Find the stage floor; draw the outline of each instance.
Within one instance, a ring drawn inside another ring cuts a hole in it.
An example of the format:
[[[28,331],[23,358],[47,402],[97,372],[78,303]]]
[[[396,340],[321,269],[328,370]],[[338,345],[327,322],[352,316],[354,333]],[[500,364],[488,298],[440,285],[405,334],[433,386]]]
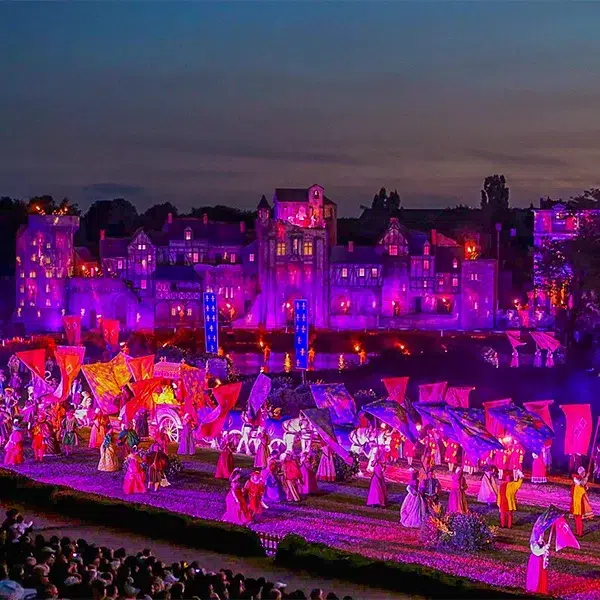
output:
[[[417,531],[403,528],[399,521],[400,504],[404,496],[408,473],[406,468],[394,467],[388,471],[390,505],[385,508],[365,507],[368,479],[359,479],[349,484],[321,484],[322,494],[305,500],[301,504],[272,506],[251,529],[281,535],[296,533],[310,540],[372,557],[424,565],[449,573],[494,585],[520,588],[524,586],[531,528],[541,509],[551,503],[568,510],[569,490],[567,483],[540,485],[524,484],[518,495],[519,509],[513,530],[499,530],[497,550],[471,557],[461,554],[451,554],[424,548]],[[46,458],[42,464],[35,464],[27,451],[25,464],[12,469],[35,480],[68,486],[77,490],[159,507],[200,518],[219,519],[223,513],[228,482],[214,479],[213,474],[217,458],[216,452],[200,449],[195,457],[182,457],[184,470],[170,488],[135,496],[125,496],[122,491],[123,472],[103,473],[96,470],[99,452],[79,447],[73,456]],[[581,540],[582,549],[578,551],[566,550],[551,554],[549,570],[550,594],[571,600],[600,599],[600,520],[586,521],[586,534]],[[468,479],[470,508],[486,516],[489,523],[497,524],[497,509],[476,503],[474,496],[479,489],[479,477]],[[595,491],[590,495],[595,514],[600,516],[600,495]],[[236,456],[236,466],[251,468],[251,459]],[[441,470],[439,476],[444,489],[448,488],[449,475]]]

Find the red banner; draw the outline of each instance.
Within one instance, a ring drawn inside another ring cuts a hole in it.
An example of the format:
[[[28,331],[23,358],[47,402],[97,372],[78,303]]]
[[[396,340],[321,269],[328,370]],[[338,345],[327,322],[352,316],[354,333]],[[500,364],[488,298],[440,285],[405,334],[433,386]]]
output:
[[[450,406],[461,408],[469,408],[469,398],[470,392],[474,390],[474,387],[449,387],[446,393],[445,402]]]
[[[55,394],[62,402],[70,393],[73,382],[78,375],[82,366],[85,353],[85,346],[57,346],[55,350],[55,356],[61,375],[61,382]]]
[[[538,401],[534,401],[528,402],[523,403],[523,407],[527,410],[538,415],[544,422],[547,425],[554,430],[550,412],[549,406],[555,402],[552,400],[542,400]]]
[[[135,382],[129,385],[134,395],[133,397],[125,406],[125,414],[127,422],[130,422],[138,411],[144,408],[151,412],[154,408],[153,394],[160,392],[170,381],[162,378],[153,378]]]
[[[71,346],[76,346],[80,345],[81,339],[81,316],[63,316],[63,323],[68,344]]]
[[[419,385],[419,402],[424,403],[439,403],[443,402],[445,393],[447,386],[447,382],[438,382],[436,383]]]
[[[505,399],[493,401],[483,402],[485,411],[485,426],[489,433],[498,438],[504,437],[506,432],[502,424],[501,424],[489,413],[489,409],[507,405],[512,403],[512,399]]]
[[[27,368],[35,375],[42,379],[45,379],[45,368],[46,350],[42,348],[39,349],[16,352],[16,355]]]
[[[102,326],[103,336],[105,341],[108,346],[115,348],[117,347],[119,342],[120,322],[115,319],[110,319],[102,318]]]
[[[184,393],[184,411],[190,414],[195,421],[197,409],[207,405],[204,393],[205,387],[205,371],[198,368],[183,364],[181,367],[181,381]]]
[[[228,414],[236,405],[241,389],[243,383],[239,382],[216,387],[212,392],[219,406],[219,412],[217,417],[212,422],[201,425],[201,435],[204,437],[215,437],[220,434]]]
[[[154,378],[154,367],[155,355],[149,355],[135,358],[127,356],[125,358],[129,371],[135,382]]]
[[[383,378],[382,381],[391,400],[401,404],[404,402],[408,384],[409,377],[394,377],[390,378]]]
[[[592,413],[590,404],[574,404],[572,405],[561,405],[559,406],[564,413],[566,418],[564,454],[569,455],[578,454],[583,455],[587,455],[592,433]]]

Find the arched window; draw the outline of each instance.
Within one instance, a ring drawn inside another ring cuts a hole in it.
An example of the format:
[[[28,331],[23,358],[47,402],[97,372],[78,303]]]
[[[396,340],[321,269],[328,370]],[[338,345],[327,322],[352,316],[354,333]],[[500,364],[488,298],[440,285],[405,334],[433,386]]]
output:
[[[192,240],[192,229],[189,227],[187,227],[184,231],[184,238],[187,242],[188,241]]]

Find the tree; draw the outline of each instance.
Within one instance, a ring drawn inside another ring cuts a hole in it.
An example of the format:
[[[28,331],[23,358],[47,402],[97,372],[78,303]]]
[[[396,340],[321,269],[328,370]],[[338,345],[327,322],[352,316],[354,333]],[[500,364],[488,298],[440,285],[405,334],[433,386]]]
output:
[[[146,230],[151,230],[158,231],[162,229],[168,218],[169,213],[174,217],[177,217],[178,213],[178,209],[169,202],[160,204],[155,204],[146,210],[141,217],[142,225]]]
[[[397,190],[390,193],[388,200],[388,211],[392,214],[396,213],[400,208],[401,200]]]
[[[28,214],[41,215],[69,215],[78,216],[81,214],[77,204],[71,204],[67,197],[63,198],[59,204],[57,205],[52,195],[43,195],[41,196],[32,197],[29,201],[27,207]]]
[[[496,174],[485,178],[483,188],[481,191],[481,207],[487,219],[489,224],[493,227],[496,222],[502,222],[506,216],[509,208],[509,189],[506,185],[506,180],[504,176]]]
[[[16,252],[16,238],[19,228],[27,223],[27,217],[28,211],[26,202],[8,197],[2,197],[0,200],[0,229],[2,232],[0,239],[0,275],[14,275],[16,262],[15,254]]]
[[[374,196],[372,203],[372,209],[376,211],[381,211],[386,209],[387,205],[387,192],[385,187],[382,187],[379,192],[379,193]]]
[[[103,200],[94,202],[81,220],[79,240],[96,248],[99,239],[101,230],[105,230],[107,236],[122,237],[131,236],[141,223],[135,206],[123,198],[119,198],[111,200]]]

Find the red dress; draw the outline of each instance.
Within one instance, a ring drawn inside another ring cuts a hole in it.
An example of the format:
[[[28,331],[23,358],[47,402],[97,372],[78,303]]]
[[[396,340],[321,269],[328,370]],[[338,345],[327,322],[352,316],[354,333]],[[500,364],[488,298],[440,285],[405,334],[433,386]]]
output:
[[[20,428],[15,428],[10,435],[9,439],[5,447],[4,465],[18,465],[24,463],[23,450],[23,445],[25,434]]]
[[[228,444],[221,452],[218,459],[216,467],[215,478],[225,479],[229,479],[234,469],[234,459],[233,454],[231,449]]]
[[[244,489],[247,495],[247,506],[251,518],[263,512],[264,508],[262,500],[265,490],[265,485],[262,481],[256,482],[250,480],[245,484]]]

